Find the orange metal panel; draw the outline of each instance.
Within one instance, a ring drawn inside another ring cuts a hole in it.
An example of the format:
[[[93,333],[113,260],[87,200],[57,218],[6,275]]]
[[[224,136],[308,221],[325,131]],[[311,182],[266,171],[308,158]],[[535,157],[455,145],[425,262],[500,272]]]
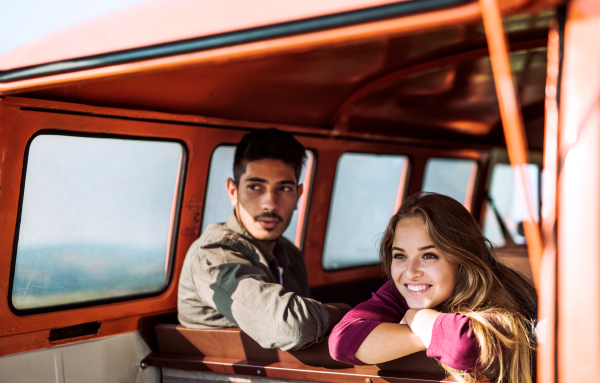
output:
[[[19,91],[44,89],[59,84],[78,82],[161,70],[168,70],[185,67],[192,65],[204,65],[212,63],[219,63],[285,53],[303,51],[319,47],[332,46],[342,43],[350,43],[370,40],[384,36],[388,37],[403,34],[408,34],[428,30],[455,23],[462,24],[478,20],[480,15],[478,3],[472,3],[463,6],[393,19],[298,35],[192,53],[135,62],[88,70],[17,81],[0,84],[0,95],[6,95]]]
[[[554,383],[556,370],[556,278],[556,213],[557,203],[556,198],[558,153],[557,149],[558,141],[558,113],[557,96],[559,69],[559,52],[560,38],[556,24],[549,32],[548,47],[548,62],[546,88],[546,103],[544,151],[544,166],[542,184],[542,235],[544,247],[540,270],[539,308],[538,317],[544,336],[538,343],[538,356],[537,375],[539,383]]]
[[[534,204],[532,200],[529,183],[525,167],[529,162],[526,138],[519,100],[516,92],[509,61],[507,45],[499,7],[496,0],[480,0],[482,7],[482,14],[485,26],[494,78],[501,116],[509,157],[513,171],[516,186],[525,203],[523,224],[526,237],[531,268],[535,285],[539,290],[539,273],[542,254],[542,246],[540,230],[534,214]]]
[[[562,383],[593,381],[600,377],[600,277],[600,136],[600,26],[600,2],[593,0],[574,0],[568,3],[567,11],[560,92],[558,186],[557,190],[558,208],[558,282],[557,316],[558,381]]]
[[[130,6],[48,34],[0,55],[0,70],[16,68],[70,59],[171,42],[297,20],[379,6],[409,0],[287,0],[284,7],[279,0],[262,0],[258,1],[236,0],[204,1],[189,0],[151,0]]]

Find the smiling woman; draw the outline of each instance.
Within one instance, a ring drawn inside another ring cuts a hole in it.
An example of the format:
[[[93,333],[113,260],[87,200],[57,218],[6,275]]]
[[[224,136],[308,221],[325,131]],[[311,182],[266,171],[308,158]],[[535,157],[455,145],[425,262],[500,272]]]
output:
[[[343,362],[357,364],[376,364],[408,355],[418,351],[427,350],[427,355],[439,361],[444,369],[459,382],[474,382],[477,378],[494,382],[532,382],[535,347],[532,330],[536,312],[536,293],[530,282],[498,261],[489,242],[482,234],[475,220],[461,204],[450,197],[433,193],[419,193],[408,198],[389,222],[381,242],[380,253],[383,269],[390,280],[368,301],[357,306],[334,328],[329,343],[332,357]]]

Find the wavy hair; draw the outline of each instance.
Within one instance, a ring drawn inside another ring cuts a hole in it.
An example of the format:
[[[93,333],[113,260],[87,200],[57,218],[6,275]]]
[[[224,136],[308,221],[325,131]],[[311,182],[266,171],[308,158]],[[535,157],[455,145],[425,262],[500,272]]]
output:
[[[417,217],[422,219],[428,234],[434,244],[449,260],[459,265],[457,280],[450,297],[436,309],[448,313],[458,313],[471,319],[472,328],[481,348],[478,364],[483,367],[475,373],[466,373],[441,365],[458,382],[472,383],[477,379],[488,379],[492,382],[511,382],[530,383],[535,381],[535,340],[533,334],[533,325],[537,309],[536,291],[530,281],[498,260],[492,245],[483,235],[473,216],[456,200],[440,194],[423,192],[409,196],[390,220],[381,241],[379,253],[383,270],[391,280],[392,247],[397,223],[406,218]]]

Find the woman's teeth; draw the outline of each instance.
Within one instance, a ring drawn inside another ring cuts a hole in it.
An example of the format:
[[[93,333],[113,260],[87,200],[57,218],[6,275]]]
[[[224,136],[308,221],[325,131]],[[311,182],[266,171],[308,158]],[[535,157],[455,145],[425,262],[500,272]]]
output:
[[[416,292],[420,291],[425,290],[431,286],[432,285],[407,285],[407,289],[411,291]]]

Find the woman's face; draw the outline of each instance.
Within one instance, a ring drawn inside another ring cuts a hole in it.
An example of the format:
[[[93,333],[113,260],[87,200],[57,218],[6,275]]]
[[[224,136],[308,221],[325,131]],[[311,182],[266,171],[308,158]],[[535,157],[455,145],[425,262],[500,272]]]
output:
[[[392,249],[391,275],[396,286],[400,293],[406,300],[410,309],[424,309],[436,307],[449,298],[457,279],[458,267],[456,263],[449,261],[445,255],[435,247],[426,230],[423,220],[417,216],[400,220],[396,226]]]

